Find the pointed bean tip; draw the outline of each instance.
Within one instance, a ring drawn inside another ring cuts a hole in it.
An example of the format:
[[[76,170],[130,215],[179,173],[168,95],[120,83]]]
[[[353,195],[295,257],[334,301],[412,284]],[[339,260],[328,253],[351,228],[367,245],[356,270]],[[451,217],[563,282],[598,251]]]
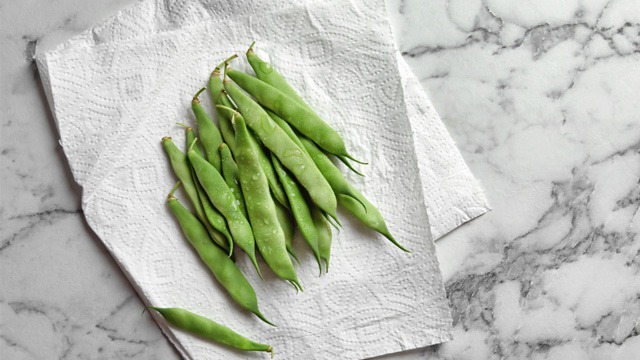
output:
[[[412,251],[404,247],[399,243],[396,240],[387,229],[386,231],[380,233],[386,238],[397,247],[403,251],[408,253],[412,253]]]
[[[359,160],[355,158],[351,155],[348,153],[347,152],[344,156],[349,159],[357,163],[364,165],[368,165],[368,162],[366,162]]]
[[[172,139],[172,137],[168,136],[164,136],[162,139],[162,141],[163,143],[167,141],[171,141]]]

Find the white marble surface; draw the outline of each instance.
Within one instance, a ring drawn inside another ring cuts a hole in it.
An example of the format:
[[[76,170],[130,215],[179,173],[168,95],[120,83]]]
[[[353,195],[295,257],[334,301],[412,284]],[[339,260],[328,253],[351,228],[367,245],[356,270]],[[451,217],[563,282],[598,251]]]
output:
[[[413,0],[389,2],[399,47],[422,82],[472,170],[482,182],[495,210],[459,229],[437,243],[448,294],[454,312],[455,340],[440,346],[384,357],[388,359],[637,359],[640,352],[640,251],[638,210],[640,203],[640,7],[635,0],[589,1],[563,1],[455,0],[426,2]],[[56,140],[57,134],[30,57],[37,41],[59,41],[87,28],[132,1],[1,1],[0,6],[2,37],[0,96],[1,135],[0,266],[0,357],[9,359],[144,358],[175,359],[179,357],[147,315],[141,316],[143,306],[128,282],[86,225],[79,210],[80,189],[73,182]]]

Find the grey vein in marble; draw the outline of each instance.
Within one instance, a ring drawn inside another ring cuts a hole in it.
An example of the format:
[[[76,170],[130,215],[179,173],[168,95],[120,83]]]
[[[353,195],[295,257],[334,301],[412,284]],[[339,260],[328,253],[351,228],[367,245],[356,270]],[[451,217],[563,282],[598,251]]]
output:
[[[440,346],[382,357],[388,359],[637,359],[640,352],[640,216],[640,8],[634,0],[576,1],[439,0],[435,1],[404,0],[388,2],[398,46],[421,81],[475,175],[480,179],[495,210],[449,234],[437,244],[455,324],[455,340]],[[37,44],[62,40],[89,27],[133,0],[110,3],[73,1],[30,1],[1,3],[2,50],[1,118],[0,267],[0,357],[16,359],[73,358],[180,358],[147,315],[141,317],[142,304],[113,261],[82,220],[79,203],[80,189],[74,185],[56,140],[58,136],[30,59]]]
[[[398,33],[417,35],[406,41],[399,35],[399,48],[420,78],[474,173],[481,179],[495,211],[455,231],[437,244],[450,304],[454,310],[455,341],[404,356],[434,359],[637,359],[640,353],[640,263],[639,221],[640,163],[640,64],[640,8],[635,2],[616,1],[562,2],[448,1],[426,4],[410,0],[403,5],[408,18]],[[429,24],[415,15],[418,10],[444,16]]]

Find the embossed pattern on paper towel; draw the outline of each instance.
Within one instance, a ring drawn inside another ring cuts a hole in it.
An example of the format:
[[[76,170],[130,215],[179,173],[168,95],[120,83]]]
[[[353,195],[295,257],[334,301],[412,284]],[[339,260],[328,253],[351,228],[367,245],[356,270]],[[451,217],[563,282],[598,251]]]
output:
[[[433,239],[438,239],[461,224],[488,211],[489,206],[483,191],[465,163],[439,117],[415,76],[398,52],[399,73],[402,79],[404,91],[404,102],[408,116],[412,124],[415,149],[418,155],[417,160],[422,186],[422,196],[428,211],[430,231]],[[291,7],[314,3],[314,1],[296,0],[242,0],[238,1],[222,0],[211,2],[150,0],[145,0],[119,13],[99,26],[68,41],[76,46],[82,43],[86,46],[141,37],[147,34],[173,30],[199,23],[214,20],[227,20],[235,17],[248,15],[263,16],[267,13]],[[383,10],[383,1],[371,0],[363,3],[363,8]]]
[[[440,342],[449,338],[450,319],[432,243],[423,239],[429,230],[425,207],[419,194],[422,190],[414,153],[412,131],[403,102],[402,80],[398,75],[395,51],[386,27],[374,25],[386,21],[379,9],[339,2],[328,6],[292,9],[260,17],[241,18],[223,23],[205,23],[179,30],[86,48],[71,48],[49,55],[48,63],[61,139],[75,177],[84,188],[83,207],[88,221],[146,300],[159,306],[182,306],[227,324],[250,337],[273,344],[283,358],[345,359],[367,357]],[[290,286],[269,276],[266,282],[259,281],[244,256],[238,262],[256,288],[264,313],[280,325],[272,329],[234,307],[183,240],[162,199],[174,181],[158,140],[169,132],[182,144],[182,131],[173,124],[190,116],[188,101],[195,90],[202,86],[214,65],[233,51],[241,51],[256,37],[273,62],[313,106],[343,135],[351,152],[371,161],[365,179],[346,173],[382,210],[393,233],[415,252],[405,255],[382,238],[345,218],[345,229],[335,236],[330,274],[319,278],[313,259],[302,243],[298,244],[303,263],[298,271],[306,291],[296,295]],[[204,358],[211,356],[240,359],[244,355],[205,343],[199,339],[165,328],[185,357]]]

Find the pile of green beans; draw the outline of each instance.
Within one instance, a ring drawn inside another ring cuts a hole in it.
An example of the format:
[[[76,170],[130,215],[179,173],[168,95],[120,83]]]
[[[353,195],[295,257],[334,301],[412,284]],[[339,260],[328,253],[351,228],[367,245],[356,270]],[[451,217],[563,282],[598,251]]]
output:
[[[245,54],[256,76],[231,69],[229,62],[238,56],[233,55],[216,67],[209,78],[208,85],[215,116],[210,116],[198,98],[205,88],[200,89],[193,97],[191,104],[197,128],[182,124],[186,129],[186,142],[184,152],[167,136],[162,141],[178,183],[168,196],[168,204],[190,244],[217,281],[221,284],[233,301],[272,326],[259,309],[256,293],[235,262],[238,256],[247,255],[261,279],[263,275],[257,259],[258,252],[273,273],[293,285],[296,291],[303,291],[292,258],[300,265],[299,259],[293,249],[294,235],[297,229],[315,258],[321,274],[328,271],[332,238],[331,226],[342,227],[336,213],[338,205],[366,227],[381,234],[401,250],[409,252],[391,234],[379,210],[347,181],[332,159],[339,159],[351,170],[360,175],[350,161],[366,164],[354,158],[347,150],[343,138],[307,104],[276,69],[253,52],[254,41]],[[179,308],[150,307],[158,312],[173,326],[207,339],[242,350],[274,352],[272,347],[254,342],[213,321]],[[181,183],[195,214],[182,205],[174,195]]]

